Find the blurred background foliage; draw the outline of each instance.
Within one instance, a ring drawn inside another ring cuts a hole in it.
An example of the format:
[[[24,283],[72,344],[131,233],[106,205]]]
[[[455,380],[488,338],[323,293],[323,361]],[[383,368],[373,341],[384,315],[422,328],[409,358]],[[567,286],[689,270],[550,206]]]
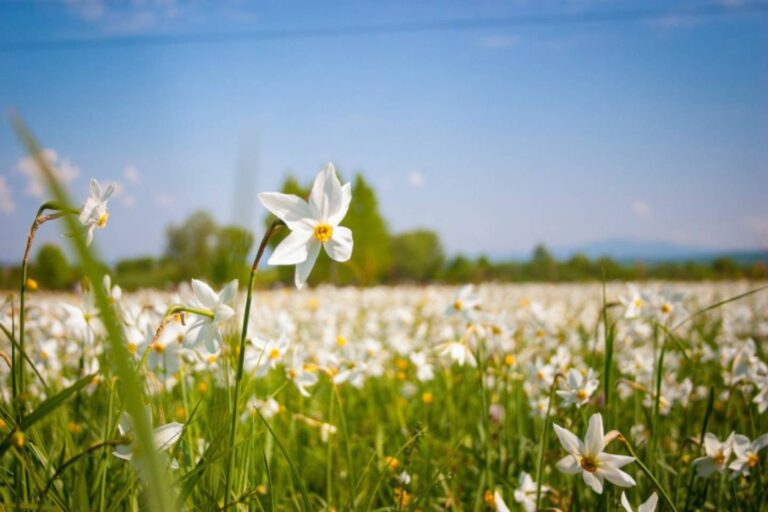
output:
[[[707,261],[620,261],[607,257],[591,259],[581,253],[559,261],[544,245],[537,246],[528,260],[494,261],[485,256],[447,255],[437,233],[423,228],[394,234],[380,211],[376,192],[360,172],[352,179],[354,199],[342,224],[353,230],[355,244],[352,258],[342,265],[321,254],[309,280],[312,285],[323,284],[370,286],[384,284],[443,282],[453,284],[493,281],[506,282],[578,282],[596,280],[637,280],[651,279],[674,280],[749,279],[760,280],[768,279],[768,265],[763,261],[740,261],[726,256]],[[116,283],[128,290],[142,288],[171,288],[194,277],[220,284],[236,278],[245,284],[257,241],[254,234],[239,226],[221,225],[206,211],[192,212],[181,224],[168,226],[166,230],[166,246],[162,255],[121,260],[108,269]],[[74,288],[81,279],[81,270],[70,265],[65,254],[57,245],[47,244],[40,247],[31,265],[30,275],[42,289],[65,290]],[[258,286],[290,285],[293,281],[294,266],[272,267],[263,264],[257,277]],[[20,281],[20,266],[7,266],[0,269],[0,289],[16,289]],[[311,184],[301,184],[294,176],[287,176],[282,185],[281,192],[307,197]],[[284,230],[273,237],[269,244],[272,250],[288,233]],[[264,220],[265,227],[275,219],[267,215]]]

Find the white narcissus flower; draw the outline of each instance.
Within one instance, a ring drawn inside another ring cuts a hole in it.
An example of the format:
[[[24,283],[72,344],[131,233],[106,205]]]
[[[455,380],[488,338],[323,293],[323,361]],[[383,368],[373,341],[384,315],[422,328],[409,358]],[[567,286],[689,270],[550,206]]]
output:
[[[511,512],[507,506],[498,490],[495,490],[493,496],[493,501],[496,511],[501,512]]]
[[[734,435],[733,431],[724,442],[720,442],[714,434],[709,433],[705,434],[704,440],[705,456],[697,458],[692,462],[697,469],[697,476],[706,478],[716,472],[722,472],[726,469],[728,461],[733,451],[733,445]]]
[[[339,225],[347,213],[351,199],[351,184],[341,184],[336,174],[333,164],[329,163],[318,175],[313,183],[308,202],[298,196],[273,192],[259,194],[259,199],[267,209],[285,223],[291,232],[275,249],[268,261],[268,265],[296,265],[295,274],[295,283],[297,288],[302,289],[316,261],[322,246],[331,259],[341,263],[350,260],[353,247],[352,233],[350,229]]]
[[[446,310],[447,315],[463,315],[467,317],[470,317],[475,309],[480,306],[481,301],[475,292],[474,285],[465,285],[459,289],[453,302]]]
[[[143,467],[140,460],[135,460],[133,456],[139,453],[136,439],[133,438],[133,430],[134,426],[132,417],[127,412],[123,412],[118,428],[121,436],[130,439],[130,444],[124,444],[118,445],[113,453],[116,457],[133,462],[137,472],[141,473]],[[154,429],[152,437],[154,447],[157,452],[164,452],[170,449],[179,439],[184,427],[181,423],[171,422]],[[150,406],[145,406],[145,414],[151,426],[152,423],[152,414]],[[175,463],[171,461],[171,467],[175,468]]]
[[[560,460],[557,464],[558,469],[563,473],[570,474],[582,473],[583,481],[598,494],[602,494],[605,479],[620,487],[633,487],[636,483],[634,479],[620,468],[634,461],[633,457],[604,453],[605,441],[602,416],[599,412],[590,417],[587,432],[583,442],[569,431],[555,424],[554,429],[564,449],[568,452],[567,456]]]
[[[527,512],[535,512],[536,508],[536,502],[537,484],[527,472],[521,472],[519,480],[519,485],[514,492],[514,498],[516,502],[520,504],[523,509]],[[541,487],[542,494],[549,491],[549,489],[546,485]]]
[[[234,316],[235,312],[230,304],[237,294],[238,280],[233,280],[217,294],[212,289],[209,285],[193,278],[192,285],[195,297],[191,304],[195,308],[199,308],[213,313],[213,318],[201,315],[197,321],[191,326],[190,331],[198,329],[197,334],[190,346],[195,347],[202,343],[209,353],[217,353],[221,342],[221,335],[220,328],[222,324]]]
[[[637,512],[655,512],[658,502],[658,495],[654,492],[648,499],[637,508]],[[634,512],[634,510],[631,506],[624,492],[622,492],[621,497],[621,504],[624,509],[628,512]]]
[[[91,194],[86,200],[81,209],[79,217],[80,222],[87,228],[86,235],[86,244],[90,245],[93,238],[93,232],[97,227],[101,228],[105,227],[109,217],[107,209],[107,201],[113,193],[115,189],[115,183],[110,184],[104,191],[96,179],[92,179],[90,185],[90,190]]]
[[[589,368],[585,368],[581,371],[573,368],[568,371],[567,378],[561,390],[555,391],[563,400],[562,406],[568,406],[574,404],[578,407],[585,405],[589,400],[591,396],[598,387],[599,383],[593,370]]]
[[[751,442],[746,436],[738,434],[733,437],[733,451],[736,458],[727,467],[733,471],[731,478],[736,478],[741,475],[748,476],[751,470],[757,466],[759,462],[759,457],[758,452],[768,445],[768,434],[763,435]]]
[[[473,367],[477,366],[477,362],[472,352],[465,343],[457,341],[450,341],[436,346],[436,349],[441,356],[447,357],[461,366],[468,364]]]

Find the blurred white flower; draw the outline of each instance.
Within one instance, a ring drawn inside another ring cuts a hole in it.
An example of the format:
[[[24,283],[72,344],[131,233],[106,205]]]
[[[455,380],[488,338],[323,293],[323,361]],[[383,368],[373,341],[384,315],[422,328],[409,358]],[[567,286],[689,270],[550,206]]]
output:
[[[191,304],[192,307],[206,310],[213,314],[213,318],[203,315],[199,315],[195,323],[190,327],[190,331],[197,330],[197,334],[190,346],[195,347],[202,343],[210,353],[216,353],[221,343],[221,325],[235,315],[235,311],[231,305],[237,292],[238,280],[233,280],[217,295],[208,284],[193,278],[192,285],[195,297]]]
[[[599,382],[596,378],[595,372],[590,368],[585,368],[581,370],[571,369],[568,372],[567,377],[561,389],[555,392],[563,399],[562,406],[568,406],[574,404],[578,407],[580,407],[588,402],[591,396],[598,387]]]
[[[733,448],[734,433],[732,432],[724,442],[720,442],[714,434],[709,433],[705,434],[704,440],[705,456],[696,459],[692,462],[697,469],[697,476],[706,478],[716,472],[722,472],[726,469],[728,461],[732,454]]]
[[[654,512],[656,509],[658,501],[658,495],[654,492],[648,499],[637,508],[637,512]],[[634,512],[634,510],[631,506],[624,492],[622,492],[621,497],[621,504],[624,509],[628,512]]]
[[[137,472],[141,473],[142,466],[139,454],[138,445],[133,433],[134,427],[133,419],[127,412],[123,412],[118,427],[120,435],[129,442],[125,444],[118,445],[113,453],[116,457],[133,462]],[[153,432],[153,444],[157,452],[164,452],[170,449],[179,439],[183,430],[183,425],[176,422],[172,422],[156,428]],[[150,425],[152,425],[152,414],[150,406],[145,406],[145,414]],[[175,467],[175,463],[171,462],[171,467]]]
[[[727,467],[733,471],[731,478],[736,478],[742,475],[747,476],[750,474],[750,470],[755,468],[759,462],[759,457],[758,452],[768,445],[768,434],[765,434],[752,441],[744,435],[737,434],[733,436],[733,452],[736,458]]]
[[[92,179],[90,185],[90,190],[91,194],[86,200],[81,209],[79,217],[80,222],[86,227],[86,244],[90,245],[93,238],[93,233],[96,228],[105,228],[109,215],[107,208],[107,201],[113,193],[115,189],[115,183],[110,184],[104,191],[96,179]]]

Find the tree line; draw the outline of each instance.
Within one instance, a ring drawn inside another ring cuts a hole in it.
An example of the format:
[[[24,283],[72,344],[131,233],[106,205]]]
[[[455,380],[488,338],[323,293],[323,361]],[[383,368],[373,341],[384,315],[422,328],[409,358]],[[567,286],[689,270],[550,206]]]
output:
[[[456,283],[496,281],[503,282],[545,281],[550,282],[573,282],[597,280],[641,280],[768,279],[768,266],[765,261],[747,263],[724,257],[706,261],[633,262],[628,264],[608,257],[591,259],[580,253],[563,260],[556,259],[544,245],[537,246],[527,261],[493,261],[487,257],[447,256],[437,233],[423,228],[394,234],[380,211],[375,191],[359,172],[353,179],[353,202],[343,224],[353,230],[355,246],[351,260],[341,265],[324,256],[320,257],[309,280],[310,284],[363,285],[442,282]],[[179,224],[166,228],[166,245],[163,255],[121,260],[109,270],[115,282],[127,289],[154,287],[167,288],[195,277],[219,284],[235,278],[246,282],[255,243],[254,235],[242,227],[218,224],[209,213],[197,211]],[[82,278],[79,270],[71,265],[60,248],[51,243],[40,248],[31,264],[30,275],[41,288],[62,290],[71,288]],[[256,282],[263,286],[292,283],[293,267],[268,267],[264,264]],[[0,289],[17,288],[20,278],[20,267],[6,266],[0,270]],[[282,185],[282,192],[307,197],[310,188],[289,175]],[[283,230],[269,242],[273,249],[287,233]],[[274,219],[264,218],[265,226]]]

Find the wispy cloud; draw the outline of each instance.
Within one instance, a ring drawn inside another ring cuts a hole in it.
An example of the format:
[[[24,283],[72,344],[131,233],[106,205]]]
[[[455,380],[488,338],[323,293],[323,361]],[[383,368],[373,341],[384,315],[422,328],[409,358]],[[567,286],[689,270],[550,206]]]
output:
[[[693,14],[682,11],[678,12],[671,12],[663,16],[660,16],[650,20],[649,23],[653,28],[664,30],[670,30],[694,27],[701,23],[701,17]]]
[[[632,210],[636,217],[641,218],[646,218],[650,216],[652,212],[651,206],[647,202],[643,200],[634,200],[631,205]]]
[[[425,183],[425,176],[420,172],[417,171],[410,173],[408,177],[408,181],[409,185],[413,188],[422,188]]]
[[[13,199],[12,192],[6,180],[6,176],[0,176],[0,212],[7,214],[13,213],[15,210],[15,203]]]
[[[746,219],[746,223],[748,227],[754,234],[760,247],[768,249],[768,217],[760,216],[751,216]]]
[[[163,209],[169,209],[172,207],[175,200],[173,196],[169,194],[163,193],[156,193],[154,199],[155,205]]]
[[[41,198],[45,195],[45,187],[44,178],[41,173],[36,161],[33,157],[28,156],[19,160],[16,167],[17,171],[26,176],[28,181],[25,193],[31,196]],[[68,160],[61,158],[55,150],[48,148],[42,150],[42,156],[49,164],[59,182],[63,184],[67,184],[71,182],[79,176],[80,170]]]
[[[181,5],[175,0],[132,0],[127,2],[113,3],[103,0],[65,0],[66,4],[73,13],[85,21],[97,26],[102,32],[110,34],[125,34],[140,33],[179,16],[181,12]]]
[[[497,49],[508,48],[519,44],[520,40],[519,36],[513,35],[502,35],[494,35],[485,37],[481,41],[481,46],[491,49]]]
[[[123,175],[128,183],[137,184],[140,180],[140,176],[138,171],[133,165],[129,165],[124,168]]]

